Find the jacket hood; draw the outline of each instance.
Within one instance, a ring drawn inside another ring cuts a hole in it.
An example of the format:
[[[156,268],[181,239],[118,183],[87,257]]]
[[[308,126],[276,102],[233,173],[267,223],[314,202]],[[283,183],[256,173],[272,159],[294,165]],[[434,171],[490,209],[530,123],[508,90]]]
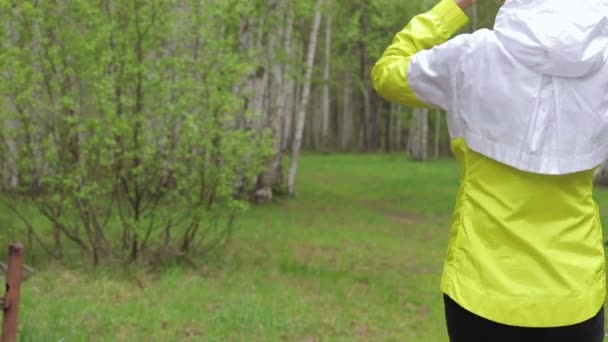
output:
[[[598,70],[608,61],[608,0],[507,0],[498,13],[495,26],[496,36],[507,51],[511,55],[524,65],[540,73],[553,76],[574,78],[588,75]]]

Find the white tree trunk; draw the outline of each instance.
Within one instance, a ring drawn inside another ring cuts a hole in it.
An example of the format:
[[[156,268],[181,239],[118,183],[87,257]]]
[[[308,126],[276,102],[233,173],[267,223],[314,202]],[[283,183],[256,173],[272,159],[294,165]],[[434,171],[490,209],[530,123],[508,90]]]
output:
[[[312,76],[316,51],[317,41],[321,20],[321,7],[323,3],[323,0],[317,0],[313,22],[313,26],[310,35],[306,65],[306,72],[304,84],[302,92],[302,98],[299,110],[296,117],[296,123],[294,140],[292,150],[292,154],[288,176],[288,192],[291,196],[295,194],[295,181],[300,153],[306,113],[306,109],[309,101]]]
[[[420,161],[424,161],[428,160],[428,109],[415,109],[414,111],[410,128],[408,143],[408,153],[413,160]]]
[[[291,140],[293,128],[293,118],[295,110],[296,92],[296,83],[294,79],[290,74],[288,65],[285,65],[284,93],[283,106],[284,112],[282,116],[281,150],[286,151],[289,143]],[[287,16],[286,30],[284,40],[284,47],[288,60],[293,61],[296,55],[294,47],[293,38],[294,14],[293,9],[290,5]]]
[[[322,137],[321,148],[326,151],[328,148],[330,124],[330,85],[331,51],[332,19],[332,15],[328,14],[326,17],[326,25],[325,48],[325,60],[324,75],[323,94],[322,127]]]
[[[365,82],[361,81],[359,84],[361,93],[363,97],[363,112],[361,116],[360,129],[360,150],[366,151],[369,149],[372,126],[369,124],[371,120],[372,113],[371,94],[370,90]]]
[[[293,127],[294,115],[296,111],[297,86],[293,79],[288,79],[285,86],[287,92],[285,108],[286,108],[286,112],[283,117],[282,142],[282,150],[284,151],[288,150],[291,145],[292,140],[293,136]]]
[[[282,180],[282,153],[281,142],[282,118],[285,112],[285,107],[286,89],[284,86],[285,77],[284,75],[285,63],[279,61],[279,48],[282,44],[281,40],[287,31],[285,26],[281,25],[278,29],[278,35],[272,34],[268,34],[268,38],[266,57],[266,68],[270,70],[267,95],[266,121],[264,125],[269,128],[273,139],[272,145],[273,153],[266,161],[266,169],[259,175],[256,187],[255,198],[258,201],[270,201],[273,197],[274,191],[280,187]],[[278,13],[284,13],[286,9],[286,1],[281,1],[277,7]],[[290,25],[286,20],[285,24]]]
[[[441,126],[441,122],[442,118],[440,110],[435,110],[436,117],[435,128],[434,154],[434,158],[437,159],[439,158],[440,150],[440,144]]]
[[[287,119],[289,124],[289,128],[287,134],[286,146],[285,150],[291,151],[293,148],[293,143],[295,138],[296,124],[296,117],[300,110],[301,105],[302,91],[303,88],[299,81],[294,81],[293,86],[293,95],[292,112]],[[293,45],[293,60],[297,60],[300,56],[304,55],[304,48],[297,39]]]

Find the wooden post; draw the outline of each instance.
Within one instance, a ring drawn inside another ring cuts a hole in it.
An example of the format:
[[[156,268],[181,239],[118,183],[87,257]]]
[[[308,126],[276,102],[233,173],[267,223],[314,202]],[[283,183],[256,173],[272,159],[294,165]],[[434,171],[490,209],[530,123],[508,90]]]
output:
[[[6,275],[6,291],[3,303],[3,321],[1,342],[17,342],[18,320],[20,294],[20,290],[24,269],[24,254],[23,247],[19,244],[9,246],[9,252],[8,267]]]

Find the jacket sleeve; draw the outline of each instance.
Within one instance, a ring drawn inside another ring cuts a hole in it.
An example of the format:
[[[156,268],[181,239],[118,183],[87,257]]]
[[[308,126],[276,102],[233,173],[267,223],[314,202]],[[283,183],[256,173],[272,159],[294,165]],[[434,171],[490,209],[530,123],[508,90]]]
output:
[[[400,32],[396,36],[372,70],[372,79],[373,85],[377,93],[389,101],[415,107],[437,106],[445,109],[449,94],[450,62],[455,63],[464,48],[464,41],[458,38],[443,45],[454,34],[468,22],[468,18],[454,0],[443,0],[428,12],[414,17],[408,25]]]

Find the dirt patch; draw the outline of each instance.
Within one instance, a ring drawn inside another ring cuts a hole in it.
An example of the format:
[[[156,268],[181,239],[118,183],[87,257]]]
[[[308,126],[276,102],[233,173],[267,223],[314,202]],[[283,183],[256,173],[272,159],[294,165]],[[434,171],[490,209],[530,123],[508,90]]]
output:
[[[184,329],[184,333],[185,337],[192,338],[196,338],[201,335],[201,332],[197,327],[193,326],[186,326]]]
[[[351,328],[353,332],[353,336],[356,336],[358,340],[367,341],[372,341],[376,340],[375,338],[376,332],[368,326],[359,322],[353,321],[352,321],[350,325]]]
[[[305,338],[300,341],[302,342],[319,342],[319,340],[317,338],[309,336],[310,337],[305,337]]]
[[[413,303],[409,302],[405,302],[403,305],[406,312],[407,312],[411,315],[414,315],[418,317],[426,317],[430,314],[430,310],[426,305]]]
[[[281,208],[285,209],[302,210],[318,212],[325,213],[334,213],[338,212],[338,209],[333,207],[327,206],[317,205],[309,203],[304,204],[302,203],[298,203],[294,201],[290,200],[285,200],[280,203]]]
[[[294,259],[306,263],[310,263],[322,261],[330,266],[334,266],[338,263],[338,259],[343,251],[336,247],[332,246],[304,245],[298,245],[294,247]]]
[[[358,281],[350,287],[346,294],[346,298],[348,298],[351,300],[356,300],[363,297],[368,296],[370,292],[370,286],[369,282],[362,281]]]
[[[410,224],[422,221],[422,218],[411,213],[403,211],[388,207],[381,202],[376,200],[362,200],[361,203],[367,207],[379,211],[385,215],[390,219],[398,223],[403,224]]]

